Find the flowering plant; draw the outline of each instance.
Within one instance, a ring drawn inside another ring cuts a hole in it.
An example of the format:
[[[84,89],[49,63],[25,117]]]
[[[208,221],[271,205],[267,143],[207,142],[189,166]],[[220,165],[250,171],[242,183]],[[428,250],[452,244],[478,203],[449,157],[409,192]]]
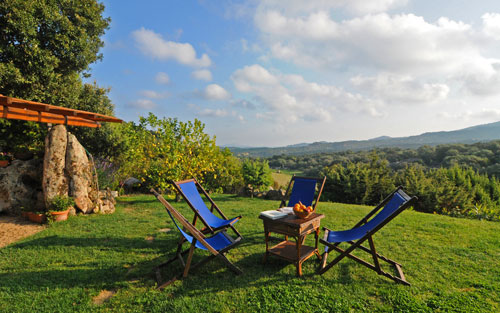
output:
[[[10,161],[11,159],[10,155],[4,152],[0,152],[0,160],[5,160]]]

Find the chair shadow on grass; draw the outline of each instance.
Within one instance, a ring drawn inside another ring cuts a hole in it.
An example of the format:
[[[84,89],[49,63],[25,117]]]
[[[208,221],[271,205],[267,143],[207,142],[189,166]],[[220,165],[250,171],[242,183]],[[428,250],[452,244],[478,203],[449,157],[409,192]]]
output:
[[[23,269],[0,274],[0,288],[8,288],[25,292],[29,290],[44,290],[48,288],[67,288],[78,287],[89,288],[93,287],[104,288],[118,288],[126,282],[139,281],[146,285],[154,285],[152,269],[158,261],[157,256],[166,247],[174,247],[176,243],[176,238],[166,238],[156,239],[152,242],[139,238],[106,237],[82,238],[55,236],[39,238],[12,245],[5,249],[0,250],[0,257],[7,258],[13,254],[8,250],[32,250],[34,255],[41,249],[55,249],[59,253],[65,253],[64,261],[56,259],[58,254],[54,253],[53,261],[48,255],[41,256],[43,265],[37,265],[37,261],[31,261],[31,266]],[[138,261],[133,258],[127,258],[127,254],[139,254],[145,256],[152,255],[147,261]],[[84,254],[92,254],[94,257],[90,262]],[[60,269],[55,269],[49,264],[57,264]],[[108,251],[113,257],[105,256]],[[79,261],[83,254],[85,261]],[[117,255],[123,254],[124,257],[120,259]],[[81,249],[94,248],[93,250],[83,250]],[[70,263],[66,260],[76,260]],[[94,252],[96,248],[98,252]]]
[[[21,271],[11,272],[0,274],[0,288],[7,288],[14,292],[38,291],[50,288],[88,288],[117,289],[125,287],[129,282],[134,281],[145,287],[155,288],[154,267],[163,262],[174,254],[178,236],[169,236],[165,238],[158,238],[150,242],[141,238],[105,237],[83,238],[51,236],[43,238],[39,238],[12,245],[8,249],[32,249],[34,253],[43,248],[49,249],[66,250],[65,260],[73,259],[78,261],[63,263],[54,256],[54,261],[48,260],[45,255],[43,262],[50,265],[26,268]],[[300,278],[295,277],[295,265],[278,258],[271,256],[263,263],[265,246],[262,233],[244,235],[244,241],[237,247],[228,253],[228,259],[244,271],[242,275],[236,275],[216,259],[195,270],[185,279],[181,281],[182,287],[179,292],[187,292],[193,295],[205,293],[209,291],[217,292],[249,287],[263,287],[274,284],[279,285],[292,281],[296,283],[316,285],[319,277],[315,274],[318,264],[313,257],[304,263],[304,275]],[[89,262],[78,262],[79,258],[83,251],[79,248],[91,248],[92,246],[102,253]],[[163,276],[167,279],[181,273],[182,267],[175,262],[170,268],[162,270]],[[341,264],[340,277],[333,280],[344,284],[351,284],[348,267]],[[139,261],[125,257],[128,253],[146,255],[147,260]],[[124,255],[120,262],[116,261],[117,257],[111,258],[106,257],[107,251]],[[196,251],[193,262],[207,256],[207,251]],[[50,263],[56,263],[65,269],[54,269]],[[0,256],[6,251],[0,250]]]

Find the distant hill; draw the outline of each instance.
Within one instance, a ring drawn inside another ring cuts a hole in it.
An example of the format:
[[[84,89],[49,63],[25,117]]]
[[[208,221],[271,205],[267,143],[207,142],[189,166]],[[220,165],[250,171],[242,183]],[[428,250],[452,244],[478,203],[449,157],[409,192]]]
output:
[[[228,147],[234,154],[239,156],[268,157],[281,154],[290,155],[297,155],[318,153],[331,152],[337,152],[349,150],[356,151],[387,147],[416,148],[425,145],[430,145],[432,146],[442,144],[461,143],[468,144],[478,142],[482,142],[500,139],[500,122],[495,122],[466,128],[459,130],[452,131],[430,132],[419,135],[406,137],[393,137],[383,136],[367,140],[356,141],[356,140],[337,142],[317,142],[308,144],[304,143],[282,147],[272,148],[265,147],[253,148],[244,148]]]

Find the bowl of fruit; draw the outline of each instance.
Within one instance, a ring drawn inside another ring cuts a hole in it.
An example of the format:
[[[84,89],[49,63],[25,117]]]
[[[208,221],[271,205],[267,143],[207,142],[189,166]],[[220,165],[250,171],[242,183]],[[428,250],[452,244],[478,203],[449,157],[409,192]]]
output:
[[[296,216],[301,219],[304,219],[310,216],[314,211],[314,209],[310,206],[306,206],[299,201],[299,203],[295,204],[293,208],[293,211]]]

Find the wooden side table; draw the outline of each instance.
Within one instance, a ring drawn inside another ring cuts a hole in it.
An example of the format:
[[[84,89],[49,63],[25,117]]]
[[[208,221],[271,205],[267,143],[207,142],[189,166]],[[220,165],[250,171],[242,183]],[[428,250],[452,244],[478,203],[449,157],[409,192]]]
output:
[[[295,264],[297,271],[297,276],[302,276],[302,263],[315,254],[320,260],[321,258],[318,248],[318,244],[320,228],[320,220],[325,216],[322,214],[314,213],[306,219],[298,219],[295,215],[291,215],[278,219],[273,220],[263,216],[258,217],[263,220],[264,226],[266,249],[264,260],[265,263],[269,254],[275,255],[279,257]],[[279,243],[273,247],[269,249],[269,240],[271,232],[285,235],[285,240]],[[307,235],[314,232],[315,236],[315,246],[311,247],[303,244]],[[288,240],[288,236],[295,238],[295,242]]]

